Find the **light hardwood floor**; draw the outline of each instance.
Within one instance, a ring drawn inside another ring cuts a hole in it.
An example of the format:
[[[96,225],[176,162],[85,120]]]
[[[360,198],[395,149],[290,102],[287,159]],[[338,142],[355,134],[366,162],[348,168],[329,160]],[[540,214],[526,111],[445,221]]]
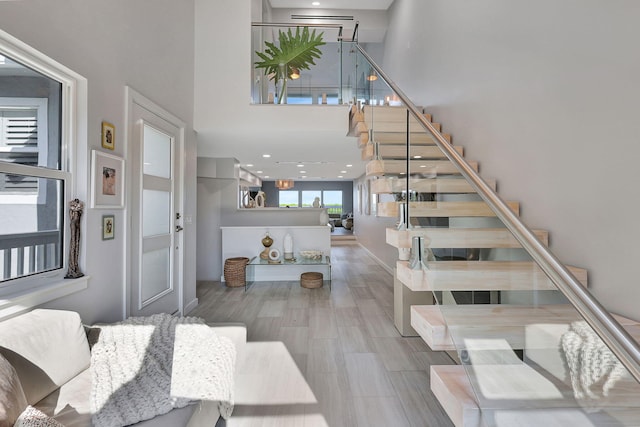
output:
[[[453,425],[431,392],[429,384],[429,368],[431,364],[441,365],[454,363],[445,353],[431,351],[420,337],[402,338],[393,325],[393,278],[357,244],[347,244],[332,247],[332,289],[302,289],[297,282],[259,282],[249,287],[247,292],[242,288],[227,288],[219,282],[200,282],[197,287],[199,306],[188,315],[203,317],[210,322],[243,322],[247,325],[248,337],[246,356],[237,364],[238,380],[235,411],[227,426],[302,426],[306,427],[325,426],[415,426],[448,427]]]

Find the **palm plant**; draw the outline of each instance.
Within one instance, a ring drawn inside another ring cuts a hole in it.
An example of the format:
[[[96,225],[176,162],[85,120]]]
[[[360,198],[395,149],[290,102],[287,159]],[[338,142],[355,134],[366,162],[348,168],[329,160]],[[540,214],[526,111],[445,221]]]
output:
[[[311,33],[308,27],[303,27],[302,32],[298,26],[294,34],[290,28],[287,32],[279,30],[278,39],[279,47],[270,42],[265,42],[266,48],[264,52],[256,51],[256,54],[263,60],[255,62],[256,68],[263,68],[266,75],[275,82],[276,86],[282,81],[280,92],[278,98],[278,103],[284,103],[288,75],[291,75],[294,69],[301,70],[305,69],[309,70],[311,65],[315,65],[314,59],[319,59],[322,53],[318,48],[326,43],[322,40],[323,33],[316,34],[314,29]]]

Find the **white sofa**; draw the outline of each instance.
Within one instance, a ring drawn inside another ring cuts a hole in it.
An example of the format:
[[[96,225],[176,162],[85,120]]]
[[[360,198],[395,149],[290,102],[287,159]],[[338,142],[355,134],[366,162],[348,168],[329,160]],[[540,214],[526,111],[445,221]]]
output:
[[[13,318],[0,322],[0,352],[15,370],[28,404],[35,407],[67,427],[91,427],[90,401],[91,379],[89,366],[91,358],[89,340],[86,334],[92,330],[84,326],[78,314],[71,311],[37,309]],[[134,425],[141,427],[215,426],[219,416],[217,402],[198,402],[139,423]],[[246,328],[239,324],[210,325],[219,335],[228,337],[235,343],[238,361],[242,356],[246,341]],[[6,408],[6,402],[0,402],[0,427],[13,425],[16,414],[24,408]],[[4,378],[0,378],[0,387],[7,382],[7,374],[3,373]],[[3,397],[0,389],[0,398],[7,401],[7,392]],[[26,406],[24,401],[16,406]]]

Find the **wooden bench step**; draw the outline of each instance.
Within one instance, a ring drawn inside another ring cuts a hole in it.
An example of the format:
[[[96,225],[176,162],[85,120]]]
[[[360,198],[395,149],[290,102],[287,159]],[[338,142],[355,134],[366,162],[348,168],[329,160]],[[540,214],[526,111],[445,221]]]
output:
[[[407,261],[397,261],[397,278],[406,286],[413,291],[460,291],[483,290],[488,291],[511,290],[556,290],[557,288],[534,262],[524,261],[433,261],[428,263],[428,269],[422,270],[414,270],[410,269]],[[587,287],[587,271],[576,267],[566,266],[570,271],[583,286]]]

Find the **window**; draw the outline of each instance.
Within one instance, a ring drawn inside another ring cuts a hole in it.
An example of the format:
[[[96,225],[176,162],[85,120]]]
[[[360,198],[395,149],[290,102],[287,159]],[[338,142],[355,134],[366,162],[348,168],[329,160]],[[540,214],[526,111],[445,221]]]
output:
[[[327,208],[327,214],[334,216],[340,216],[342,213],[343,196],[342,191],[332,191],[326,190],[322,192],[323,207]]]
[[[299,207],[299,202],[298,191],[279,191],[279,207]]]
[[[292,190],[279,191],[279,207],[313,207],[313,204],[317,197],[320,203],[320,206],[327,209],[328,214],[334,217],[338,217],[342,214],[343,204],[343,192],[339,190],[304,190],[300,191]]]
[[[72,195],[79,191],[73,185],[70,159],[76,155],[74,135],[86,133],[86,79],[59,64],[0,30],[0,209],[2,216],[0,223],[0,294],[13,296],[0,301],[0,318],[14,309],[9,306],[20,301],[19,308],[24,309],[66,295],[86,287],[86,282],[76,281],[60,282],[65,272],[68,221],[66,207]]]
[[[313,207],[313,204],[316,198],[318,199],[321,205],[322,205],[321,196],[321,191],[302,191],[302,201],[301,206],[304,207]]]

